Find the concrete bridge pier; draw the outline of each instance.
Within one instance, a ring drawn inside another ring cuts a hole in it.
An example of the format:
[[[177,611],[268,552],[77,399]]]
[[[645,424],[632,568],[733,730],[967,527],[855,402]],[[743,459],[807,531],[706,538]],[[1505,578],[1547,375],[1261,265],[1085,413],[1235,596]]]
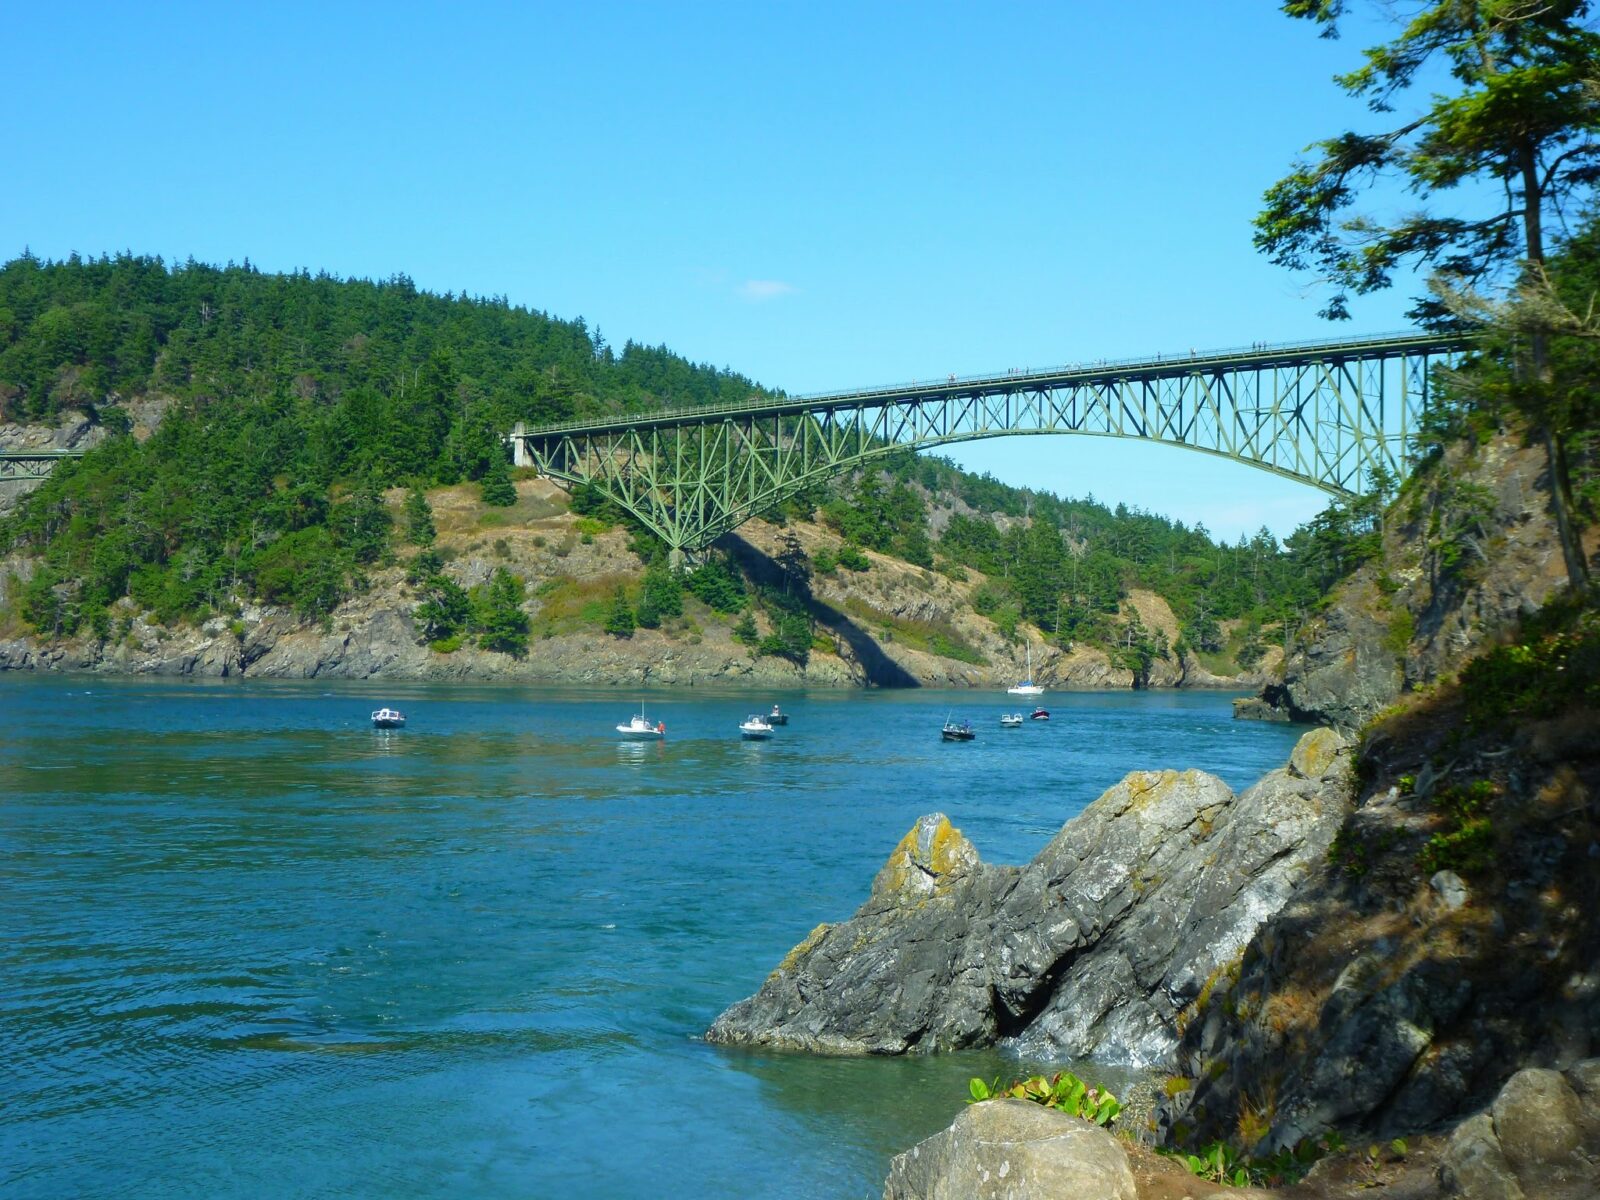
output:
[[[526,429],[526,422],[518,421],[514,425],[509,438],[511,445],[513,467],[527,467],[535,465],[528,453],[525,439]]]

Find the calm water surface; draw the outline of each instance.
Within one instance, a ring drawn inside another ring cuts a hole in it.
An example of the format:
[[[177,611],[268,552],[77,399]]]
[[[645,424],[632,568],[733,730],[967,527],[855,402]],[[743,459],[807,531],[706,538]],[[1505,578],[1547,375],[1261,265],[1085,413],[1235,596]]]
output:
[[[506,687],[245,682],[201,683],[0,677],[0,1190],[6,1197],[511,1196],[877,1197],[890,1155],[945,1125],[960,1107],[968,1075],[1011,1069],[991,1056],[841,1062],[717,1049],[697,1039],[721,1008],[753,991],[778,959],[819,921],[845,918],[864,898],[874,872],[919,814],[946,811],[991,862],[1025,862],[1070,817],[1131,768],[1201,766],[1240,788],[1287,758],[1296,730],[1230,720],[1228,697],[1202,694],[1052,694],[1053,721],[1000,731],[1005,697],[933,692],[773,694],[794,717],[770,744],[740,742],[735,731],[752,698],[704,691],[646,694],[646,712],[668,723],[666,743],[618,744],[609,731],[639,706],[630,694]],[[405,708],[411,728],[385,736],[369,729],[366,713],[384,702]],[[974,719],[976,743],[942,745],[936,731],[948,711]]]

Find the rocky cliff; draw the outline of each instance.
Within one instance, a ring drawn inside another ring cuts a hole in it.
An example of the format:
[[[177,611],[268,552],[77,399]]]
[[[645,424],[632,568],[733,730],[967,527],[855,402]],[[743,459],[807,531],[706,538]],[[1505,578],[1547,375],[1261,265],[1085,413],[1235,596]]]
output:
[[[1461,444],[1421,471],[1404,488],[1385,518],[1380,554],[1336,588],[1322,610],[1297,631],[1278,670],[1257,701],[1236,705],[1237,715],[1327,723],[1351,731],[1406,692],[1433,683],[1522,616],[1537,610],[1567,580],[1549,497],[1548,463],[1543,448],[1523,446],[1516,434],[1503,433],[1484,444]]]
[[[1303,874],[1321,858],[1348,810],[1347,745],[1324,729],[1302,737],[1290,763],[1237,797],[1222,781],[1198,771],[1135,772],[1097,799],[1024,867],[989,866],[941,813],[922,817],[891,855],[857,914],[838,925],[821,925],[787,955],[754,996],[724,1011],[707,1035],[714,1042],[763,1045],[831,1054],[897,1054],[1008,1042],[1026,1053],[1147,1063],[1167,1060],[1187,1010],[1210,991],[1259,926],[1286,902]]]
[[[603,632],[604,607],[617,585],[635,586],[644,568],[623,530],[595,528],[569,512],[565,494],[546,480],[527,478],[517,482],[518,500],[510,509],[486,509],[473,486],[434,489],[430,495],[448,575],[467,588],[485,581],[501,565],[524,579],[535,637],[525,658],[463,646],[447,654],[424,646],[412,615],[420,599],[406,582],[405,559],[372,571],[365,585],[323,621],[305,622],[283,609],[254,604],[197,624],[163,625],[125,599],[114,608],[114,636],[52,639],[31,633],[14,616],[19,591],[34,567],[27,558],[0,560],[0,668],[214,676],[479,679],[503,677],[602,685],[756,683],[766,686],[912,686],[1005,688],[1025,674],[1025,646],[973,608],[973,595],[986,581],[977,571],[960,581],[886,555],[867,551],[868,569],[813,576],[811,610],[819,636],[805,665],[755,651],[732,636],[736,619],[688,598],[685,617],[622,639]],[[1113,666],[1103,651],[1080,646],[1066,653],[1030,632],[1035,679],[1053,689],[1133,687],[1133,672]],[[793,534],[808,554],[841,548],[839,535],[818,524],[800,521],[784,528],[753,519],[722,544],[756,578],[774,571],[781,538]],[[1156,661],[1151,686],[1251,687],[1260,676],[1214,677],[1192,662]],[[1171,610],[1159,596],[1136,590],[1126,603],[1151,627],[1177,633]],[[404,493],[397,489],[388,498],[397,520]]]
[[[1522,1067],[1565,1069],[1600,1049],[1600,718],[1596,713],[1600,641],[1592,615],[1537,640],[1496,650],[1460,685],[1447,686],[1374,724],[1358,760],[1359,806],[1291,903],[1269,920],[1188,1024],[1177,1057],[1183,1083],[1162,1105],[1167,1135],[1187,1144],[1225,1137],[1270,1150],[1333,1130],[1383,1136],[1434,1127],[1485,1106],[1512,1073]]]

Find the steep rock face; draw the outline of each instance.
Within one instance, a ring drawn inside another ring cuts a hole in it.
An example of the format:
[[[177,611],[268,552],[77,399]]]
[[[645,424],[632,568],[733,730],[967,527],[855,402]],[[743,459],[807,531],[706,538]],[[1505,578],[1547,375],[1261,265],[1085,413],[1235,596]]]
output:
[[[1177,1072],[1193,1084],[1160,1101],[1159,1123],[1176,1142],[1193,1145],[1255,1129],[1266,1152],[1335,1130],[1384,1138],[1453,1121],[1487,1104],[1508,1077],[1523,1066],[1564,1068],[1600,1050],[1600,818],[1600,742],[1593,714],[1569,713],[1514,730],[1463,737],[1461,715],[1448,693],[1421,710],[1391,719],[1371,735],[1361,769],[1370,782],[1335,846],[1291,901],[1259,930],[1236,971],[1228,972],[1188,1023],[1176,1057]],[[1459,870],[1440,868],[1436,856],[1461,827],[1475,829],[1474,851],[1457,859]]]
[[[1265,685],[1258,705],[1238,705],[1237,717],[1264,717],[1274,712],[1352,730],[1404,693],[1454,670],[1499,630],[1541,606],[1565,581],[1565,570],[1549,499],[1547,462],[1542,448],[1522,446],[1514,435],[1504,433],[1482,447],[1455,448],[1401,497],[1390,513],[1381,555],[1337,587],[1326,610],[1297,633],[1281,666],[1281,676]]]
[[[1237,797],[1217,778],[1200,772],[1135,772],[1074,818],[1026,867],[989,866],[941,813],[921,818],[880,871],[868,899],[849,921],[818,928],[788,955],[755,995],[731,1007],[712,1025],[708,1039],[837,1054],[892,1053],[954,1049],[1011,1040],[1025,1052],[1138,1063],[1163,1062],[1175,1046],[1179,1017],[1240,952],[1260,924],[1284,905],[1309,864],[1321,858],[1347,811],[1347,749],[1342,740],[1320,731],[1297,757],[1302,767],[1280,768]]]

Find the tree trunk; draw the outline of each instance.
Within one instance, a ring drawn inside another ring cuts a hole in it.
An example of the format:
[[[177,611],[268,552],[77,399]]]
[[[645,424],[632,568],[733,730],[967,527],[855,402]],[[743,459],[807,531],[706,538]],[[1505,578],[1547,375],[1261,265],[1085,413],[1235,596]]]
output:
[[[1570,586],[1575,592],[1587,589],[1589,572],[1572,518],[1573,502],[1565,448],[1558,433],[1545,425],[1540,425],[1549,463],[1551,502]],[[1528,262],[1542,267],[1544,260],[1542,241],[1542,193],[1539,185],[1537,156],[1531,146],[1520,156],[1523,187],[1524,229]],[[1530,337],[1531,371],[1535,387],[1546,393],[1551,385],[1548,333],[1535,328]]]

